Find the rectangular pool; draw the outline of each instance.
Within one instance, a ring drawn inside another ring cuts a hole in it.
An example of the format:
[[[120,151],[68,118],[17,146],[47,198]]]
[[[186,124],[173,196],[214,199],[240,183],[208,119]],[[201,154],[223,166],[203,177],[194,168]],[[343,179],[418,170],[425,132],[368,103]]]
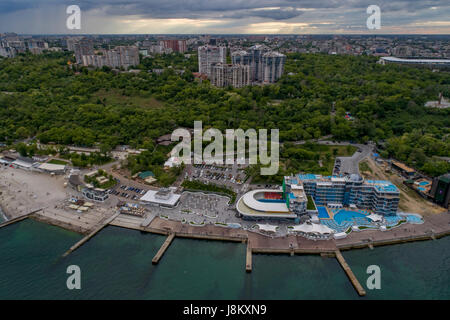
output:
[[[318,213],[318,217],[321,218],[330,218],[328,214],[327,209],[324,207],[319,206],[317,207]]]

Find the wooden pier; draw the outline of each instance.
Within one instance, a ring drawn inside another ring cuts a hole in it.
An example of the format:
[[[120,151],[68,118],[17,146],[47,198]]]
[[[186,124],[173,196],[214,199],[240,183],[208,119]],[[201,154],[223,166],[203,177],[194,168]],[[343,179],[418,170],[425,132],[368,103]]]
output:
[[[352,284],[359,295],[360,296],[365,296],[366,294],[365,290],[363,288],[350,268],[339,250],[335,250],[335,255],[338,261],[346,273]]]
[[[1,224],[0,223],[0,228],[5,227],[7,226],[23,220],[27,218],[31,215],[40,211],[44,209],[42,208],[38,208],[40,209],[33,210],[30,212],[23,215],[10,220],[5,222]]]
[[[153,258],[152,260],[152,264],[157,264],[165,252],[168,248],[175,237],[175,233],[170,233],[169,235],[156,254]]]
[[[247,242],[246,259],[246,272],[251,272],[252,270],[252,249],[250,245],[250,241]]]
[[[65,257],[80,247],[89,240],[106,226],[114,220],[120,213],[120,211],[109,218],[102,222],[92,231],[89,234],[79,241],[63,254],[63,257]]]

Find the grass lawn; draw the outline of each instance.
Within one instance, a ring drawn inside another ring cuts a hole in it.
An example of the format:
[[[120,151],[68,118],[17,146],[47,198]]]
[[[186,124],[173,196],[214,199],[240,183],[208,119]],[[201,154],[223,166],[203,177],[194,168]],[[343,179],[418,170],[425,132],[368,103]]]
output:
[[[331,175],[333,170],[335,159],[337,157],[351,156],[356,152],[357,148],[353,146],[329,145],[313,144],[297,145],[296,148],[297,148],[312,152],[316,155],[316,159],[282,159],[281,161],[285,168],[290,172],[303,172],[320,174],[325,175]],[[318,165],[321,160],[322,166]]]
[[[138,95],[128,96],[122,94],[120,90],[116,89],[111,89],[107,91],[103,89],[96,92],[92,97],[92,102],[97,103],[98,98],[107,105],[132,106],[140,107],[145,108],[159,108],[163,106],[163,104],[154,98],[149,96]]]
[[[47,162],[50,164],[64,165],[68,165],[68,162],[66,161],[55,159],[53,159]]]
[[[359,171],[362,172],[368,172],[372,173],[372,169],[371,169],[366,161],[362,161],[361,163],[360,161],[359,167]]]

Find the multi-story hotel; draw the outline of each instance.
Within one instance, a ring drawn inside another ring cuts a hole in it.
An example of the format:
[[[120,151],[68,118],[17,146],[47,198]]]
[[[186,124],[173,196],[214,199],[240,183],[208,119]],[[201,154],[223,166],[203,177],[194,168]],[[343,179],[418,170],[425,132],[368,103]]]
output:
[[[361,176],[354,174],[344,177],[322,177],[321,175],[307,174],[298,174],[297,176],[285,177],[284,181],[284,185],[288,192],[290,185],[301,185],[307,195],[312,197],[317,205],[330,206],[355,206],[358,208],[370,210],[377,214],[386,215],[394,215],[397,211],[399,200],[399,189],[389,181],[375,180],[364,180]]]
[[[319,206],[356,208],[369,210],[376,214],[387,216],[396,214],[400,196],[398,188],[389,181],[371,180],[365,180],[357,174],[343,177],[337,177],[331,176],[325,177],[313,174],[299,174],[297,175],[284,177],[282,188],[278,190],[261,189],[248,192],[241,197],[237,203],[236,209],[244,219],[297,219],[311,211],[317,210],[312,202]],[[312,208],[308,208],[311,204]]]

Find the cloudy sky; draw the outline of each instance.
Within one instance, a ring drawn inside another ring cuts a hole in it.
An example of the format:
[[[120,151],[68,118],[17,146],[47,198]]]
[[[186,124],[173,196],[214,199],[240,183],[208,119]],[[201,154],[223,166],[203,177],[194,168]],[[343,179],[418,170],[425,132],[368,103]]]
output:
[[[259,34],[310,34],[329,33],[404,34],[450,34],[450,0],[292,0],[70,0],[0,0],[0,32],[11,32],[31,34],[69,34],[74,33],[99,34],[106,33],[110,34],[151,33],[162,34],[166,33],[181,34],[228,34],[232,33]],[[66,8],[70,5],[78,5],[81,10],[81,30],[68,30],[66,26],[67,15]],[[381,30],[368,30],[366,24],[369,15],[365,11],[369,5],[378,5],[381,10]]]

